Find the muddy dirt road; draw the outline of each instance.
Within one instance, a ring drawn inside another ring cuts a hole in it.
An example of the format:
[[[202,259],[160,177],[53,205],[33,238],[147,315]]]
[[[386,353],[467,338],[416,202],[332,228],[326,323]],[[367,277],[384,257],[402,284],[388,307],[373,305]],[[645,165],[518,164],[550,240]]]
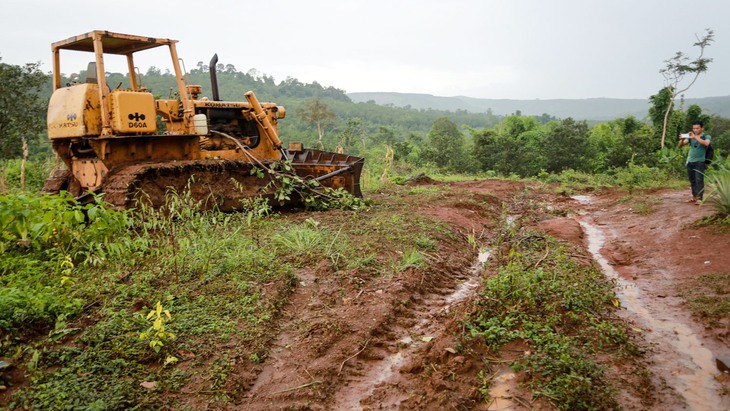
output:
[[[730,235],[692,226],[695,222],[714,213],[710,206],[699,207],[686,201],[687,193],[683,191],[660,191],[632,198],[625,195],[577,196],[579,219],[585,233],[588,247],[609,277],[615,278],[624,318],[632,323],[646,343],[648,366],[654,375],[657,403],[654,409],[730,410],[729,397],[720,395],[724,388],[727,395],[727,375],[719,374],[730,357],[730,318],[725,318],[716,323],[709,323],[691,315],[683,292],[689,287],[696,287],[699,277],[720,273],[726,274],[730,268]]]
[[[336,274],[325,261],[313,270],[300,270],[297,274],[299,284],[285,308],[266,362],[238,375],[237,383],[246,394],[231,409],[265,410],[274,409],[350,410],[409,409],[554,409],[544,398],[536,402],[505,363],[505,355],[498,358],[488,352],[461,354],[456,336],[460,316],[487,274],[482,268],[490,250],[471,247],[473,242],[486,243],[502,223],[516,224],[523,229],[538,229],[583,248],[589,264],[591,254],[609,277],[615,279],[624,320],[630,322],[653,386],[622,390],[618,401],[624,409],[689,410],[730,410],[727,376],[718,371],[719,362],[730,359],[730,319],[724,318],[712,323],[692,315],[683,292],[699,276],[730,271],[730,234],[690,226],[713,210],[685,203],[686,192],[662,191],[646,194],[612,193],[570,197],[524,183],[490,180],[446,184],[426,182],[419,187],[424,190],[435,188],[445,193],[432,202],[409,205],[409,210],[447,224],[457,233],[457,239],[445,234],[439,250],[429,254],[429,275],[413,268],[393,277],[380,277],[358,283],[358,273]],[[487,403],[478,391],[477,371],[487,362],[495,363]],[[529,353],[529,348],[518,343],[504,350],[515,353]],[[528,200],[532,205],[529,211],[521,206]]]

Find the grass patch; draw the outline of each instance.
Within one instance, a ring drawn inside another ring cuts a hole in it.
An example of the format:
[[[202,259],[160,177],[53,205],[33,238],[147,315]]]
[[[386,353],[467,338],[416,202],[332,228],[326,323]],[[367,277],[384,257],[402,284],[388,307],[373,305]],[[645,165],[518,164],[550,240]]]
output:
[[[418,187],[414,187],[410,188],[407,194],[410,195],[435,194],[444,191],[444,189],[440,187],[436,186],[416,186]]]
[[[685,298],[692,313],[706,320],[712,324],[718,324],[723,320],[730,318],[730,272],[725,272],[721,273],[709,274],[702,275],[693,280],[691,285],[686,287],[681,287],[681,295]]]
[[[539,181],[558,184],[557,192],[568,195],[610,187],[620,187],[631,192],[635,190],[642,190],[660,188],[682,188],[686,187],[686,181],[676,178],[668,171],[660,168],[630,164],[626,167],[616,169],[600,174],[594,174],[571,170],[566,170],[558,174],[551,174],[543,171],[536,177]]]
[[[654,212],[656,205],[660,204],[662,200],[660,198],[644,195],[642,195],[640,199],[635,200],[632,207],[637,214],[644,215],[648,215]]]
[[[176,203],[165,212],[142,210],[136,214],[109,211],[103,203],[80,206],[66,196],[42,196],[21,193],[0,197],[4,255],[0,262],[0,327],[8,333],[0,348],[0,355],[27,369],[28,386],[14,394],[10,409],[73,409],[82,405],[88,409],[154,409],[169,406],[173,400],[156,394],[179,390],[193,374],[229,354],[221,346],[234,340],[236,356],[256,357],[263,352],[270,330],[268,325],[287,296],[293,281],[293,269],[261,233],[273,233],[276,215],[265,221],[256,212],[229,214],[196,211],[179,198],[169,200]],[[164,314],[146,318],[160,300]],[[143,382],[155,382],[152,396],[149,389],[139,385]],[[179,361],[192,362],[182,369],[174,366]]]

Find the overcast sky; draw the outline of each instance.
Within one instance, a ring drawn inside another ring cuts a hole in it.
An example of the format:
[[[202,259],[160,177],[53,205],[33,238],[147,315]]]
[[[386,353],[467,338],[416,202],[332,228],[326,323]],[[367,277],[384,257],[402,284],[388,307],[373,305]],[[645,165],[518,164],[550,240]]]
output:
[[[692,44],[711,27],[715,32],[715,41],[706,51],[706,56],[715,59],[685,96],[689,97],[730,96],[730,1],[724,0],[516,0],[470,1],[466,0],[336,1],[266,1],[198,0],[115,2],[76,0],[4,0],[3,22],[0,26],[0,57],[3,63],[18,64],[41,61],[43,71],[51,71],[50,43],[94,30],[102,30],[180,40],[176,48],[188,69],[218,53],[219,63],[232,64],[240,71],[254,70],[274,77],[277,83],[290,76],[306,83],[314,81],[350,92],[401,92],[485,98],[534,99],[611,97],[615,98],[647,98],[665,85],[658,69],[679,50],[694,58],[700,50]],[[136,61],[143,74],[150,65],[167,69],[169,61],[152,54]],[[62,61],[74,62],[61,68],[67,74],[86,67],[62,53]]]

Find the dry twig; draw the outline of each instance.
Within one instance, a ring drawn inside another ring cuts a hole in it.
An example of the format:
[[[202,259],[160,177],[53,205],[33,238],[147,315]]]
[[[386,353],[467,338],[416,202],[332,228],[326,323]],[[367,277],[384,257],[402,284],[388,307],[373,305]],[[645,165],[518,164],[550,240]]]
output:
[[[337,375],[339,376],[341,373],[344,366],[346,362],[360,354],[360,353],[364,351],[368,344],[371,339],[368,339],[364,345],[358,352],[344,360],[341,365]]]
[[[549,243],[550,242],[546,241],[546,251],[544,256],[539,260],[537,262],[534,267],[535,268],[548,256],[549,252]]]
[[[319,381],[313,381],[309,383],[305,384],[295,387],[282,390],[274,392],[271,394],[275,394],[293,391],[311,386],[318,384],[320,384],[323,382],[318,380]]]

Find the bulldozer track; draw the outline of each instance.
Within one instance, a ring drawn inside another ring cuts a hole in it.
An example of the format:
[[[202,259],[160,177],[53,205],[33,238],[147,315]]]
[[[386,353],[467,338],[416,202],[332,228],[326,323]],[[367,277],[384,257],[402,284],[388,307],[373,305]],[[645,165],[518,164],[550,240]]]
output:
[[[240,208],[242,199],[268,194],[263,190],[272,180],[267,174],[262,178],[250,174],[255,165],[248,162],[237,160],[193,160],[189,161],[142,163],[122,167],[109,173],[101,190],[104,194],[104,200],[119,209],[138,207],[141,202],[156,208],[163,206],[171,193],[188,196],[199,205],[200,209],[211,209],[215,208],[225,211]]]

